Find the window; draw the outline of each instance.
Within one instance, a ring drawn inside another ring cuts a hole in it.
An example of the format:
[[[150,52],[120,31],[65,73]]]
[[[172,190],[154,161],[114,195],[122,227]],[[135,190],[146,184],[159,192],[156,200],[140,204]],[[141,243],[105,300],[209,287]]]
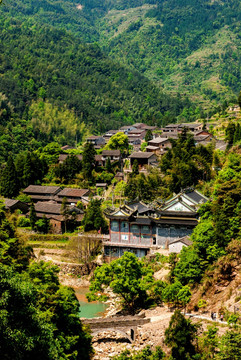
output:
[[[131,225],[131,232],[134,233],[139,233],[139,226],[137,225]]]
[[[145,234],[150,233],[150,230],[149,226],[142,226],[142,233]]]
[[[112,220],[111,223],[111,231],[118,232],[119,230],[119,222],[117,221]]]
[[[109,247],[105,247],[105,255],[108,256],[110,255],[110,248]]]
[[[129,231],[129,227],[127,222],[123,221],[122,223],[121,221],[121,232],[128,232]]]

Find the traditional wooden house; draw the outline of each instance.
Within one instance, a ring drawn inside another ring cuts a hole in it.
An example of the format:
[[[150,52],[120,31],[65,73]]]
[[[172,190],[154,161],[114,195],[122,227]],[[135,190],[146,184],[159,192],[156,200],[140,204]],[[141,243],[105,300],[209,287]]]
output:
[[[194,133],[202,130],[203,124],[201,123],[182,123],[178,124],[169,124],[163,128],[162,127],[163,134],[168,133],[179,133],[185,128],[187,128],[190,132]]]
[[[110,223],[109,233],[110,235],[109,241],[104,241],[104,252],[107,259],[121,256],[126,251],[130,251],[135,253],[139,257],[145,256],[150,250],[159,248],[168,249],[170,244],[174,244],[175,240],[183,238],[191,234],[193,230],[198,223],[198,217],[197,210],[200,205],[208,200],[208,199],[198,192],[194,190],[190,190],[185,193],[183,192],[175,196],[169,200],[163,203],[156,202],[151,205],[147,205],[142,202],[137,202],[125,204],[118,209],[108,208],[105,212],[105,216],[109,219]],[[181,248],[180,243],[175,248]]]
[[[101,155],[102,157],[102,162],[104,167],[106,164],[107,159],[109,158],[111,162],[119,161],[120,163],[121,159],[121,154],[120,150],[103,150]]]
[[[130,141],[131,137],[138,138],[141,140],[144,140],[146,134],[146,130],[142,128],[138,129],[134,129],[128,132],[128,138]]]
[[[137,129],[140,129],[144,127],[145,126],[147,126],[143,123],[136,123],[132,125]]]
[[[89,143],[92,143],[93,144],[95,149],[98,149],[104,146],[106,142],[104,138],[105,137],[99,136],[94,136],[94,135],[89,137],[85,140]]]
[[[215,138],[214,135],[210,133],[206,130],[200,130],[202,131],[197,131],[195,134],[195,136],[199,136],[202,135],[205,136],[203,135],[208,136],[209,134],[210,138]]]
[[[143,127],[142,125],[142,129],[147,130],[145,131],[149,130],[153,131],[157,129],[157,126],[144,125]]]
[[[59,192],[58,193],[54,199],[57,203],[62,203],[63,199],[66,198],[68,204],[72,205],[76,205],[79,201],[82,201],[82,198],[88,196],[90,193],[89,189],[83,189],[69,188],[65,188]]]
[[[100,154],[96,154],[95,157],[95,164],[98,168],[98,166],[103,166],[103,164],[102,155]]]
[[[146,152],[150,152],[156,154],[156,155],[160,155],[160,148],[156,146],[149,145],[147,146],[146,147]],[[164,151],[163,152],[164,154]]]
[[[180,124],[169,124],[167,125],[163,128],[162,129],[163,134],[168,133],[177,133],[181,131]]]
[[[5,208],[11,212],[14,212],[15,210],[19,210],[22,212],[20,213],[26,214],[29,210],[29,205],[21,201],[13,199],[5,199],[4,202]]]
[[[65,230],[65,222],[68,230],[68,228],[73,225],[73,221],[80,225],[82,218],[83,220],[84,213],[82,210],[74,206],[68,206],[68,216],[66,217],[62,214],[61,209],[61,205],[50,201],[46,202],[40,202],[35,203],[35,209],[37,218],[40,219],[44,217],[44,216],[50,220],[51,230],[53,233],[62,234]],[[29,216],[29,213],[26,215]]]
[[[110,130],[106,132],[103,137],[104,137],[104,138],[106,142],[107,143],[111,137],[121,131],[117,130]]]
[[[146,151],[151,151],[159,155],[161,155],[165,153],[167,149],[172,147],[171,141],[167,138],[162,137],[158,137],[153,139],[148,142],[148,147],[147,145]],[[153,151],[153,147],[155,148]]]
[[[71,155],[72,154],[60,154],[58,159],[58,163],[60,164],[64,162],[67,158],[67,157]],[[81,154],[79,155],[75,155],[81,162],[83,158],[83,156]]]
[[[136,128],[132,125],[125,125],[127,126],[123,126],[118,130],[125,133],[123,134],[126,134],[127,135],[130,131],[138,129]]]
[[[142,142],[141,138],[139,136],[127,135],[128,137],[128,143],[133,146],[139,146],[139,148]]]
[[[141,152],[134,152],[128,157],[130,160],[131,170],[135,160],[139,161],[138,162],[139,168],[141,169],[147,166],[147,165],[151,165],[157,161],[157,156],[153,153],[147,152],[143,152],[139,151]]]
[[[54,200],[55,196],[61,191],[61,187],[55,186],[46,186],[34,185],[29,185],[25,190],[24,188],[23,193],[31,197],[31,198],[33,202],[44,201]]]
[[[169,139],[171,138],[174,139],[178,139],[180,132],[174,131],[172,132],[163,132],[161,135],[161,137]]]
[[[194,135],[194,140],[196,145],[202,144],[205,145],[211,142],[213,138],[212,135]]]
[[[179,127],[180,129],[187,128],[190,132],[195,133],[201,131],[203,127],[203,124],[201,123],[181,123]]]
[[[137,202],[130,204],[126,204],[117,209],[106,209],[105,215],[110,221],[110,226],[109,231],[110,237],[109,241],[104,242],[104,250],[105,256],[110,258],[122,256],[125,251],[130,251],[134,253],[139,257],[145,256],[148,252],[153,243],[153,237],[151,223],[149,216],[155,211],[150,207],[141,202]]]

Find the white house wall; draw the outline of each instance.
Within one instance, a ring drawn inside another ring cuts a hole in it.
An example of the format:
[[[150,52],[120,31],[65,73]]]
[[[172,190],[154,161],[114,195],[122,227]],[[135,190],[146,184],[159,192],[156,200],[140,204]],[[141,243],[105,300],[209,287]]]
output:
[[[177,242],[173,244],[170,244],[169,247],[169,253],[180,253],[183,247],[187,247],[187,245],[186,245],[181,242]]]
[[[177,239],[191,234],[193,230],[184,226],[182,227],[161,227],[157,226],[156,229],[156,245],[161,247],[163,248],[167,247],[166,246],[167,241],[169,241]]]
[[[178,202],[173,205],[167,208],[166,211],[174,211],[178,212],[179,211],[192,212],[189,208],[183,205],[182,203]]]

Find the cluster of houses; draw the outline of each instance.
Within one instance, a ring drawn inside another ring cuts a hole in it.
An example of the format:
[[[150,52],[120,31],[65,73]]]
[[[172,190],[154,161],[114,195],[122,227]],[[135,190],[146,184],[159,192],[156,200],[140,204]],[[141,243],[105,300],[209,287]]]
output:
[[[149,126],[143,123],[138,123],[131,125],[122,127],[117,130],[110,130],[102,136],[91,136],[87,138],[87,142],[91,142],[96,149],[101,149],[110,139],[114,135],[119,132],[123,132],[124,134],[128,136],[129,145],[133,145],[134,151],[139,151],[142,143],[144,142],[147,131],[149,130],[152,132],[153,138],[152,140],[148,141],[148,146],[146,147],[146,151],[155,153],[159,155],[163,154],[167,148],[171,147],[171,143],[168,139],[172,138],[176,139],[181,132],[185,128],[194,135],[194,139],[196,144],[201,144],[206,145],[215,138],[208,130],[203,130],[203,124],[199,123],[192,123],[170,124],[164,127],[159,129],[155,126]]]
[[[109,208],[105,210],[105,215],[109,220],[109,240],[103,240],[105,258],[110,259],[119,257],[126,251],[130,251],[141,257],[147,254],[152,249],[161,248],[166,249],[170,252],[180,252],[182,247],[190,245],[189,236],[198,222],[197,210],[201,204],[209,200],[196,190],[184,191],[165,202],[155,202],[151,204],[145,204],[141,202],[126,203],[119,208]],[[225,149],[226,144],[215,139],[211,133],[202,129],[203,125],[199,123],[185,124],[171,124],[161,129],[141,123],[125,126],[117,130],[111,130],[102,136],[90,136],[86,141],[92,143],[96,149],[102,149],[113,135],[121,131],[128,136],[129,144],[133,145],[133,152],[128,156],[129,166],[124,167],[120,150],[104,150],[99,154],[95,156],[96,166],[105,166],[108,158],[113,162],[119,162],[121,171],[116,174],[117,180],[123,180],[132,169],[133,164],[137,160],[140,171],[146,171],[147,166],[158,166],[158,157],[163,155],[172,145],[170,138],[177,138],[185,127],[193,134],[196,144],[206,145],[214,140],[218,148]],[[57,233],[63,233],[66,226],[66,221],[71,221],[73,217],[76,223],[80,225],[84,215],[84,211],[75,205],[80,201],[84,207],[88,206],[90,191],[86,189],[62,188],[58,186],[48,186],[30,185],[22,192],[30,197],[34,204],[37,218],[41,219],[45,215],[50,221],[52,232]],[[5,207],[11,211],[19,209],[25,216],[29,217],[29,206],[17,200],[5,199]],[[153,138],[148,141],[145,152],[140,151],[140,146],[145,140],[145,136],[148,130],[152,131]],[[65,197],[68,206],[69,220],[64,216],[60,207]],[[58,163],[63,163],[69,154],[60,154]],[[82,155],[76,156],[82,161]],[[96,184],[103,187],[107,184]]]
[[[53,233],[62,234],[65,230],[65,226],[69,224],[74,220],[76,224],[80,225],[84,215],[84,211],[76,206],[79,201],[85,206],[88,206],[90,191],[87,189],[62,188],[57,186],[50,186],[30,185],[22,191],[25,195],[29,196],[34,204],[37,218],[40,219],[45,216],[49,219],[51,227]],[[5,207],[12,212],[18,209],[27,217],[29,217],[30,213],[29,205],[18,200],[6,199],[5,202]],[[68,218],[66,218],[61,210],[61,206],[64,198],[66,199],[66,203],[68,207]]]
[[[109,220],[110,224],[109,229],[109,237],[108,241],[104,241],[104,253],[107,260],[122,256],[125,251],[129,251],[134,253],[139,257],[145,256],[152,249],[167,249],[171,252],[180,252],[183,246],[188,246],[191,244],[189,237],[198,222],[197,209],[209,199],[196,190],[188,190],[182,192],[165,202],[161,203],[156,202],[152,204],[147,205],[141,202],[127,203],[121,206],[119,209],[109,208],[105,210],[105,215]]]
[[[190,189],[183,191],[164,202],[157,200],[149,205],[139,201],[124,204],[118,208],[107,208],[104,213],[109,222],[109,235],[107,239],[103,239],[104,255],[107,261],[120,257],[126,251],[132,252],[139,257],[143,257],[153,250],[164,249],[170,252],[174,252],[179,253],[183,247],[191,245],[189,237],[195,227],[198,223],[198,208],[203,204],[207,202],[208,198],[196,190]],[[80,201],[87,204],[89,201],[89,189],[84,189],[62,188],[55,186],[48,186],[30,185],[23,191],[26,195],[30,196],[34,204],[38,220],[46,216],[50,221],[53,233],[61,234],[65,231],[66,220],[61,210],[61,205],[64,197],[67,201],[69,217],[67,221],[72,221],[73,213],[75,221],[80,225],[84,215],[83,210],[75,206]],[[17,200],[5,199],[5,207],[11,211],[18,209],[27,217],[29,217],[29,205]]]
[[[122,132],[128,136],[129,144],[133,146],[133,152],[127,158],[129,161],[125,163],[120,150],[102,150],[100,154],[95,155],[95,160],[96,166],[105,166],[108,158],[109,158],[111,162],[118,162],[121,170],[116,176],[117,180],[121,180],[126,179],[127,174],[132,171],[132,167],[135,160],[138,162],[139,167],[139,171],[145,173],[148,166],[158,166],[158,158],[167,152],[172,146],[171,138],[176,140],[185,127],[189,132],[193,134],[196,145],[202,144],[204,146],[213,141],[217,149],[226,150],[226,144],[223,140],[218,140],[207,130],[203,130],[203,125],[200,123],[169,124],[163,128],[159,129],[155,126],[149,126],[143,123],[137,123],[132,125],[124,126],[117,130],[110,130],[102,136],[89,136],[86,141],[92,143],[97,150],[103,148],[113,135],[119,132]],[[141,151],[141,144],[145,141],[145,137],[148,130],[152,131],[152,139],[148,141],[145,151]],[[62,163],[67,158],[68,154],[61,154],[59,157],[59,163]],[[81,161],[82,159],[82,155],[76,155]]]

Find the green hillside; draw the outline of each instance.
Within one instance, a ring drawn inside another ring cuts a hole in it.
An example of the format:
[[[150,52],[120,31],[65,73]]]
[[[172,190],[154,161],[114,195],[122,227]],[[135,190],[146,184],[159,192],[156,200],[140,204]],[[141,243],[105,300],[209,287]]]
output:
[[[171,1],[160,1],[157,7],[151,4],[122,11],[111,10],[100,22],[101,36],[101,42],[108,54],[116,59],[120,57],[124,63],[140,71],[145,75],[155,81],[168,92],[179,92],[184,95],[190,96],[193,100],[201,104],[205,107],[210,107],[214,104],[231,98],[238,93],[241,86],[240,70],[240,56],[241,52],[240,43],[240,3],[236,1],[219,2],[215,1],[211,3],[203,1],[175,0]]]
[[[0,9],[0,11],[5,18],[6,19],[10,19],[17,18],[23,21],[27,21],[29,25],[39,24],[44,25],[49,25],[75,33],[84,41],[91,42],[98,40],[98,33],[94,26],[93,16],[88,11],[84,11],[79,1],[75,0],[16,0],[4,0]]]
[[[6,0],[1,8],[5,18],[17,18],[27,21],[29,25],[46,24],[75,33],[83,41],[89,43],[97,42],[104,51],[114,59],[131,68],[137,70],[150,79],[155,81],[159,87],[170,93],[179,93],[183,96],[187,96],[200,105],[209,109],[215,104],[219,104],[236,96],[241,87],[240,62],[241,57],[240,38],[241,6],[238,0],[219,1],[189,0],[131,0],[106,0],[101,2],[96,0],[84,0],[80,2],[76,0],[15,0]]]
[[[142,121],[160,126],[172,121],[183,111],[184,107],[190,108],[191,104],[176,97],[171,97],[164,94],[149,80],[136,71],[127,69],[123,66],[107,57],[96,44],[88,45],[81,43],[79,39],[65,31],[38,25],[29,26],[29,23],[14,19],[6,21],[0,16],[0,31],[2,35],[2,40],[0,46],[0,124],[2,132],[0,139],[0,156],[5,158],[9,151],[17,152],[28,149],[34,142],[34,148],[52,141],[56,141],[63,145],[67,143],[74,144],[81,141],[83,135],[89,132],[96,133],[102,133],[111,128],[116,129],[122,125]],[[23,141],[24,136],[30,137]]]

